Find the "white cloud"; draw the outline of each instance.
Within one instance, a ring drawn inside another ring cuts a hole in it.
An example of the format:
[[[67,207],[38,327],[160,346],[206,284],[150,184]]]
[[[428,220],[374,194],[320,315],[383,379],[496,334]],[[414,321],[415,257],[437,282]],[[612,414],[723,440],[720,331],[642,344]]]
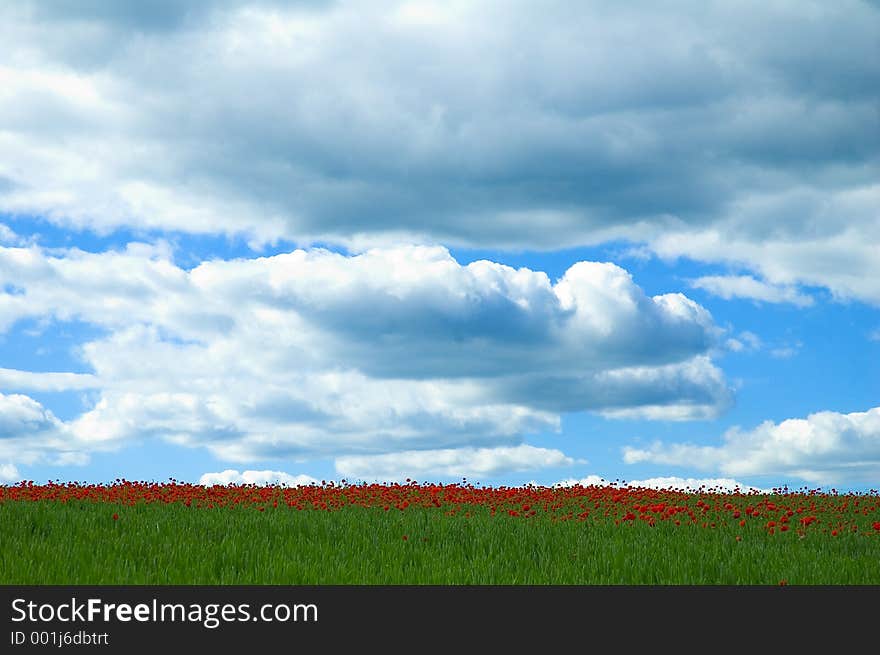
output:
[[[205,446],[225,460],[243,462],[279,457],[354,455],[432,448],[517,446],[525,433],[558,428],[561,411],[597,411],[608,415],[690,419],[715,415],[730,403],[730,389],[708,356],[720,333],[708,311],[679,293],[647,297],[626,271],[612,264],[579,262],[553,284],[545,273],[480,261],[462,267],[445,248],[402,246],[347,256],[322,250],[300,250],[272,257],[204,262],[188,271],[170,263],[167,247],[131,243],[125,251],[96,253],[30,248],[0,248],[0,284],[15,282],[20,291],[0,294],[4,328],[23,318],[85,321],[105,333],[77,349],[90,374],[34,373],[2,369],[0,383],[21,389],[97,388],[95,406],[65,426],[82,442],[104,449],[142,438],[159,437],[182,445]]]
[[[302,474],[294,476],[284,472],[267,470],[246,470],[242,472],[232,469],[228,469],[221,472],[205,473],[200,477],[199,484],[205,486],[239,484],[298,486],[307,486],[311,484],[319,484],[318,480],[307,475]]]
[[[770,349],[770,355],[775,358],[780,359],[787,359],[795,356],[798,352],[801,346],[800,341],[792,345],[785,345]]]
[[[772,476],[778,479],[790,476],[812,483],[829,484],[872,482],[880,476],[880,407],[866,411],[844,414],[828,411],[811,414],[805,419],[789,419],[777,424],[768,420],[749,432],[735,427],[724,434],[722,444],[718,446],[705,446],[657,443],[647,448],[626,447],[623,453],[626,463],[651,462],[657,464],[694,467],[703,470],[711,470],[734,476]]]
[[[877,328],[869,333],[868,338],[871,341],[880,341],[880,328]]]
[[[52,413],[44,408],[38,402],[27,396],[19,394],[6,395],[0,393],[0,439],[6,439],[16,437],[30,432],[35,433],[47,430],[57,426],[58,422]]]
[[[19,237],[13,230],[3,223],[0,223],[0,244],[7,245],[18,245],[20,241]]]
[[[580,486],[607,486],[660,489],[688,491],[701,491],[711,493],[753,492],[760,492],[765,490],[741,483],[731,478],[684,478],[673,476],[648,478],[643,480],[633,480],[620,482],[607,480],[595,475],[590,475],[581,479],[570,478],[559,482],[554,485],[564,487],[579,485]]]
[[[574,460],[558,450],[541,448],[524,444],[512,447],[484,448],[465,448],[399,452],[373,456],[349,456],[336,459],[336,470],[342,477],[367,480],[372,479],[398,481],[406,478],[419,479],[432,476],[476,478],[573,464]]]
[[[59,391],[98,388],[100,384],[97,378],[91,374],[42,372],[33,372],[4,368],[0,368],[0,389],[5,390],[28,391]]]
[[[8,463],[0,465],[0,483],[4,484],[8,484],[20,481],[21,477],[17,468],[13,465]]]
[[[701,261],[748,267],[759,274],[763,282],[750,283],[739,278],[709,278],[706,284],[708,290],[722,294],[739,295],[769,302],[791,302],[802,305],[808,304],[807,297],[796,291],[798,285],[827,287],[836,299],[846,301],[854,299],[880,305],[880,260],[875,254],[879,246],[880,216],[875,209],[880,203],[880,184],[851,189],[837,190],[824,193],[816,189],[796,189],[750,200],[710,225],[671,231],[651,239],[651,248],[663,258],[686,257]],[[786,226],[778,231],[768,231],[766,226],[781,224]]]
[[[725,343],[727,349],[734,352],[744,352],[742,351],[752,352],[760,350],[763,345],[762,340],[755,334],[749,331],[742,331],[735,337],[728,338]]]
[[[590,392],[601,398],[607,397],[606,407],[598,411],[607,418],[641,418],[655,420],[686,420],[714,418],[732,402],[732,393],[727,389],[723,374],[706,356],[698,356],[684,363],[654,367],[634,367],[605,371],[597,376],[597,388]],[[624,401],[628,398],[638,397],[641,401],[638,405]],[[612,400],[619,392],[621,401],[615,406]],[[671,397],[679,400],[670,401]]]
[[[737,334],[736,337],[728,338],[725,342],[725,347],[728,351],[740,353],[752,353],[760,351],[766,352],[771,357],[778,359],[787,359],[793,357],[798,354],[804,344],[799,340],[784,340],[774,343],[764,343],[756,334],[746,331]]]
[[[692,288],[698,288],[725,299],[742,298],[771,303],[789,303],[804,307],[812,305],[814,301],[812,297],[800,293],[795,287],[774,285],[768,284],[746,275],[747,276],[706,276],[695,279],[690,282]]]
[[[745,347],[742,342],[734,338],[728,338],[725,342],[725,347],[729,350],[733,352],[741,352]]]
[[[757,295],[803,303],[797,285],[826,286],[835,296],[879,303],[877,105],[876,36],[880,15],[873,4],[856,0],[722,3],[571,3],[550,11],[536,4],[442,3],[242,3],[223,0],[177,11],[167,3],[120,10],[112,3],[2,3],[0,22],[0,212],[44,217],[59,224],[107,231],[117,227],[242,235],[260,242],[284,237],[305,243],[386,244],[403,239],[482,247],[557,248],[626,238],[664,255],[735,264],[761,276]]]
[[[70,431],[68,427],[51,412],[34,399],[22,394],[0,394],[0,461],[6,461],[11,467],[15,464],[32,464],[40,462],[61,465],[86,463],[88,456],[84,445]]]

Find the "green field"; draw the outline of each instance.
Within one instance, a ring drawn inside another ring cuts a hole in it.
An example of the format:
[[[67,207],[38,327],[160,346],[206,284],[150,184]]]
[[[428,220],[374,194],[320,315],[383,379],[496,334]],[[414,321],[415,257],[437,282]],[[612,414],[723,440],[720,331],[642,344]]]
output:
[[[411,507],[404,511],[384,511],[379,507],[346,506],[332,511],[295,511],[287,507],[200,509],[179,504],[143,503],[117,508],[106,503],[8,501],[0,503],[0,584],[296,584],[576,584],[580,585],[753,584],[880,584],[880,540],[871,535],[846,531],[833,538],[820,532],[798,535],[793,531],[771,536],[756,523],[740,528],[708,529],[665,522],[559,521],[514,518],[477,507],[451,516],[437,508]]]

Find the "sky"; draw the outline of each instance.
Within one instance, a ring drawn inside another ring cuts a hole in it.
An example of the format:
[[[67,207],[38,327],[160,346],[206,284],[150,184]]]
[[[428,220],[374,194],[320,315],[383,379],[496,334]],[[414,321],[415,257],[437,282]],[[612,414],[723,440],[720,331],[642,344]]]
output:
[[[486,485],[627,483],[651,486],[865,490],[880,488],[880,4],[872,1],[584,2],[334,1],[25,1],[0,5],[0,273],[0,483],[134,480],[305,484],[320,480],[467,482]]]

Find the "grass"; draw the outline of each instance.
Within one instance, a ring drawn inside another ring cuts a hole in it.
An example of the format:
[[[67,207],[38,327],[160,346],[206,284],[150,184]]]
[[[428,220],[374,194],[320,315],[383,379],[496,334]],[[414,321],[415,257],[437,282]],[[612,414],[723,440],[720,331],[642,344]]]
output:
[[[486,507],[475,506],[468,517],[428,507],[411,507],[404,511],[349,505],[330,511],[297,511],[284,506],[257,511],[252,507],[199,509],[178,503],[138,503],[128,506],[88,501],[67,502],[8,500],[0,503],[0,584],[81,585],[129,584],[222,585],[396,584],[507,585],[533,584],[618,585],[774,585],[783,580],[792,585],[880,584],[880,540],[860,532],[843,531],[836,538],[820,532],[797,535],[794,531],[770,535],[757,522],[741,527],[736,524],[717,529],[703,529],[698,525],[629,521],[616,524],[613,520],[557,521],[541,515],[527,519],[491,514]]]

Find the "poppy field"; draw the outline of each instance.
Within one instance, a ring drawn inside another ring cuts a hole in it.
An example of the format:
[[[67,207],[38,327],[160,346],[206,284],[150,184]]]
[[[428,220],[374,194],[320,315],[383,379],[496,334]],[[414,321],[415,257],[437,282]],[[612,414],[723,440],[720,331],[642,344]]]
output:
[[[204,486],[171,481],[162,483],[119,480],[109,485],[25,482],[0,488],[0,584],[412,584],[797,585],[880,584],[880,497],[876,491],[861,494],[781,489],[768,493],[724,493],[719,490],[661,490],[623,486],[521,487],[485,487],[469,484],[365,484],[329,483],[295,487],[242,485]]]

